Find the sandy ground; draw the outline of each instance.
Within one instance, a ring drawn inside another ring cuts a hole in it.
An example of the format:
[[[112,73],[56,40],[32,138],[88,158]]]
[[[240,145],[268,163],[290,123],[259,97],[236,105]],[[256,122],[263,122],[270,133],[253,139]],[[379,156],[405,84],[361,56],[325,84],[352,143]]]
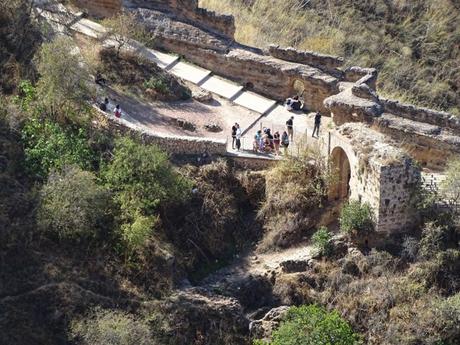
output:
[[[113,103],[120,104],[122,111],[128,114],[133,118],[142,124],[158,133],[165,134],[223,139],[231,138],[231,128],[234,123],[238,122],[243,130],[255,122],[260,115],[214,95],[213,103],[206,104],[193,100],[170,102],[148,102],[133,96],[122,93],[113,89],[106,89],[98,94],[98,98],[102,99],[106,94]],[[186,130],[172,124],[172,119],[181,119],[193,123],[196,127],[196,131]],[[207,131],[204,126],[208,124],[215,124],[220,126],[223,130],[220,132],[215,133]]]

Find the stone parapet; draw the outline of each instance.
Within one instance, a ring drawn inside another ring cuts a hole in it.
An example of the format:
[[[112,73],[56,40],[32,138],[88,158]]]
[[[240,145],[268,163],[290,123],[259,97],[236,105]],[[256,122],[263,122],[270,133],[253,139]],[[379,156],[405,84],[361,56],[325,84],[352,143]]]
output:
[[[321,54],[316,52],[308,51],[303,51],[295,49],[291,47],[284,48],[277,45],[270,45],[268,49],[269,54],[274,57],[283,60],[303,64],[312,66],[333,74],[341,76],[342,72],[338,68],[344,64],[344,59],[340,57],[328,55]]]
[[[227,152],[227,144],[226,140],[211,139],[196,137],[180,136],[156,133],[153,133],[128,121],[122,119],[118,119],[101,111],[95,107],[99,114],[108,119],[108,129],[113,132],[120,133],[136,137],[140,137],[145,144],[154,144],[158,146],[163,150],[170,154],[177,155],[200,155],[204,154],[209,155],[225,155]]]
[[[191,22],[195,25],[211,31],[217,34],[222,35],[233,40],[236,28],[234,18],[232,15],[217,14],[216,12],[207,10],[199,7],[197,0],[129,0],[129,8],[143,8],[165,12],[172,14],[180,20]]]
[[[378,77],[378,71],[374,68],[364,68],[357,66],[353,66],[348,68],[344,71],[344,81],[349,82],[360,84],[366,84],[375,91],[376,89],[376,84]]]
[[[431,124],[450,129],[460,135],[460,117],[454,115],[446,112],[438,111],[422,107],[419,107],[409,104],[402,103],[398,101],[381,98],[381,102],[385,109],[385,112],[408,119]]]

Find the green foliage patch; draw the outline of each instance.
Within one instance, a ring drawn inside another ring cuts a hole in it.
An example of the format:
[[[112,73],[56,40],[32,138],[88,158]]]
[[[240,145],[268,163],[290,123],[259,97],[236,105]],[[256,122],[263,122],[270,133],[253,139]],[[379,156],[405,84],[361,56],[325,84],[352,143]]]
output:
[[[307,305],[309,306],[293,307],[290,308],[284,320],[278,329],[273,332],[271,341],[267,342],[261,341],[255,341],[253,345],[351,345],[360,344],[360,340],[358,335],[354,333],[350,325],[335,311],[329,312],[323,308],[315,305]]]
[[[321,254],[327,257],[328,256],[332,254],[333,248],[333,247],[331,243],[332,237],[332,233],[328,231],[328,230],[325,226],[321,227],[313,234],[312,239],[312,243]]]
[[[103,175],[108,187],[114,192],[114,198],[120,209],[121,236],[127,249],[131,252],[141,248],[153,233],[155,227],[158,223],[158,213],[159,209],[173,203],[179,203],[185,200],[191,191],[191,182],[176,172],[169,162],[167,154],[154,145],[142,145],[129,138],[125,137],[116,140],[113,160],[104,168]]]
[[[362,204],[358,201],[351,201],[343,206],[339,220],[340,222],[340,230],[348,234],[352,234],[353,232],[357,232],[359,234],[366,234],[374,230],[374,226],[373,217],[373,213],[372,209],[368,203]]]
[[[26,169],[31,175],[46,178],[50,171],[55,170],[60,170],[68,165],[76,165],[84,169],[90,169],[94,158],[94,153],[88,143],[86,132],[83,128],[74,129],[72,128],[64,128],[57,123],[47,119],[41,119],[33,117],[27,120],[22,130],[22,139],[24,144],[25,160]]]

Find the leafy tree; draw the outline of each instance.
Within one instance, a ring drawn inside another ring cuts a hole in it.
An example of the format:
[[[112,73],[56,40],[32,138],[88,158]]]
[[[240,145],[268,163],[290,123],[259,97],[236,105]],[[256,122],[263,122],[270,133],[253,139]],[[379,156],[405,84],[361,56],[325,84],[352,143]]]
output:
[[[71,323],[70,332],[74,340],[78,340],[80,345],[98,345],[102,344],[109,345],[154,345],[153,335],[150,330],[148,322],[126,312],[106,310],[95,308],[86,318],[79,320],[75,320]]]
[[[66,115],[67,118],[72,115],[81,117],[83,115],[82,110],[86,108],[85,102],[92,93],[89,83],[91,79],[89,73],[82,63],[78,53],[78,49],[70,38],[66,37],[58,37],[52,42],[43,44],[39,51],[38,62],[37,66],[40,77],[37,87],[37,91],[41,102],[52,115]]]
[[[290,308],[284,320],[278,329],[274,331],[270,342],[256,341],[254,345],[351,345],[360,344],[360,340],[358,335],[354,333],[350,325],[335,311],[329,312],[323,308],[315,305],[295,307]]]
[[[331,243],[332,237],[332,233],[328,231],[328,230],[325,226],[321,227],[313,234],[312,239],[313,244],[320,253],[326,256],[328,256],[332,254],[332,252],[333,248]]]
[[[22,130],[22,138],[24,145],[26,170],[31,174],[45,178],[52,169],[60,170],[67,165],[77,165],[84,169],[90,168],[93,158],[93,154],[87,140],[85,130],[81,128],[75,130],[69,129],[65,130],[58,124],[49,120],[41,120],[37,118],[32,118],[27,121]]]
[[[147,46],[149,46],[153,40],[154,35],[149,33],[144,26],[137,21],[134,15],[128,12],[123,12],[123,13],[104,20],[102,24],[107,28],[106,38],[113,39],[116,43],[116,51],[118,56],[123,48],[128,45],[130,41],[135,40],[145,44]]]
[[[373,212],[371,207],[368,203],[362,204],[358,201],[351,201],[342,207],[341,215],[339,219],[340,225],[340,229],[344,232],[350,234],[355,231],[360,234],[365,234],[371,232],[374,228],[373,216]]]
[[[185,199],[191,189],[191,182],[180,175],[174,170],[169,162],[167,154],[154,145],[142,145],[129,138],[124,137],[116,141],[114,153],[114,158],[105,169],[104,176],[108,186],[114,191],[116,201],[120,207],[122,238],[128,249],[139,249],[152,234],[155,226],[158,222],[157,214],[161,204],[162,208],[169,203],[179,202]]]
[[[107,215],[109,203],[109,195],[106,189],[97,185],[96,178],[92,173],[83,171],[76,167],[67,167],[60,173],[52,173],[44,186],[40,194],[40,204],[38,214],[38,222],[41,229],[61,240],[73,240],[92,239],[96,237],[98,230],[102,228]]]

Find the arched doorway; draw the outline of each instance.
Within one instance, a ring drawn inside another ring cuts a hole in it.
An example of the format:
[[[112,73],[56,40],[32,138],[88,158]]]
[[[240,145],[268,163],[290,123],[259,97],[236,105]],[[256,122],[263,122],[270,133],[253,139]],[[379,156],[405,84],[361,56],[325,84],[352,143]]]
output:
[[[305,85],[302,81],[295,79],[292,86],[293,90],[293,94],[298,96],[301,97],[302,97],[305,91]]]
[[[350,163],[346,153],[341,147],[337,147],[332,150],[331,154],[331,158],[332,168],[335,174],[335,178],[332,186],[330,189],[330,198],[333,200],[343,200],[348,198],[350,193],[350,186],[351,172]]]

